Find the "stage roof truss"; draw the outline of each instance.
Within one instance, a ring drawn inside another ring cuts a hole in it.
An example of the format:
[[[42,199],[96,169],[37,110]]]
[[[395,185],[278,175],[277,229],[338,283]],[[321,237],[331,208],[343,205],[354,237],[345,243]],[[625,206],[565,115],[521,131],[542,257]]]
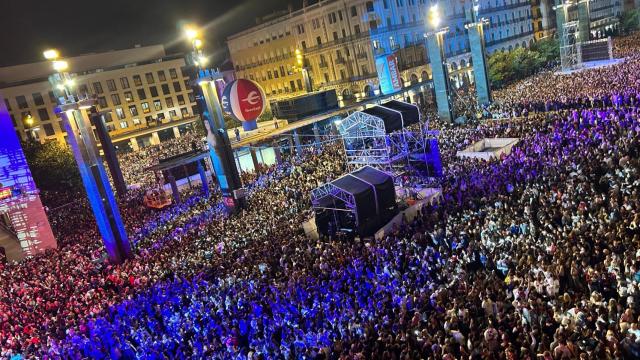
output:
[[[319,201],[325,197],[330,196],[341,201],[345,204],[345,208],[352,210],[356,210],[356,204],[354,196],[346,191],[338,187],[331,183],[328,183],[312,191],[312,203],[315,207],[319,206]]]

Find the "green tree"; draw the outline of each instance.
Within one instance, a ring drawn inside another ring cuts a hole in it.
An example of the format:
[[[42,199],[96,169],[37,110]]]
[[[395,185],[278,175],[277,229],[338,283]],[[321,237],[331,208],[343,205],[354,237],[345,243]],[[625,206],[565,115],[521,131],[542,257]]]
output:
[[[640,9],[632,9],[634,10],[627,11],[622,14],[620,19],[620,23],[621,29],[624,34],[627,34],[633,31],[640,29]]]
[[[33,177],[36,184],[41,190],[50,191],[76,191],[83,186],[82,184],[78,168],[72,153],[71,149],[63,145],[56,141],[50,141],[43,144],[33,141],[23,143],[23,149]]]

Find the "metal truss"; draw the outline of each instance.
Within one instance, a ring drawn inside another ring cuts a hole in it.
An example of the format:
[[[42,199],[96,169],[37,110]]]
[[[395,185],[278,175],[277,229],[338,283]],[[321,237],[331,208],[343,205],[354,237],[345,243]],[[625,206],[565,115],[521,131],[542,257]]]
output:
[[[560,51],[561,63],[561,67],[562,71],[566,71],[575,69],[580,65],[581,61],[576,40],[576,35],[578,31],[579,24],[578,21],[571,21],[563,24],[562,33],[562,38]]]
[[[326,184],[313,190],[311,196],[312,200],[312,204],[314,208],[319,208],[320,200],[328,196],[335,198],[341,201],[345,204],[345,208],[355,212],[356,206],[355,197],[351,194],[340,188],[331,183]],[[336,208],[329,208],[335,210],[341,210]]]

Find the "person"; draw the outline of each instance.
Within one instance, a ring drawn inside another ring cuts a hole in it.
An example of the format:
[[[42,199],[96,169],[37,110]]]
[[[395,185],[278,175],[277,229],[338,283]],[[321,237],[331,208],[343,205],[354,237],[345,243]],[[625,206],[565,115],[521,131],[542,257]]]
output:
[[[239,128],[235,127],[237,128],[234,128],[235,137],[237,142],[239,142],[241,140]]]

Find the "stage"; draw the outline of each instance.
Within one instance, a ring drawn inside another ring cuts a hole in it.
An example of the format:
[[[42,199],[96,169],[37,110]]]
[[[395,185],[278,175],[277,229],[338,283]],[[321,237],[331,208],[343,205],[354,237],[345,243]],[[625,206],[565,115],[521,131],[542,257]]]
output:
[[[600,60],[585,62],[581,63],[577,68],[564,71],[559,71],[555,72],[555,75],[568,75],[576,73],[587,70],[600,68],[617,65],[625,62],[624,58],[620,59],[616,59]]]
[[[374,233],[374,238],[379,239],[390,232],[396,224],[400,224],[402,220],[403,216],[409,221],[413,220],[419,210],[426,204],[440,203],[442,200],[442,194],[441,189],[431,188],[413,189],[396,187],[396,192],[400,205],[405,204],[409,205],[406,209],[402,210],[381,228]],[[310,216],[310,218],[302,224],[303,229],[307,237],[317,240],[320,236],[315,221],[315,216]],[[413,201],[408,199],[413,197]]]

